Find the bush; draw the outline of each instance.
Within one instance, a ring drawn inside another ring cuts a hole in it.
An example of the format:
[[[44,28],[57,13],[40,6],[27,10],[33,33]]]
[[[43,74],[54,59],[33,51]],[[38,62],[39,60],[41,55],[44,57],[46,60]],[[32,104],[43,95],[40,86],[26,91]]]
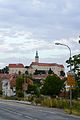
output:
[[[2,95],[2,90],[0,90],[0,95]]]
[[[69,108],[69,102],[67,100],[63,99],[50,98],[48,97],[49,98],[44,98],[41,102],[42,105],[45,106],[57,108],[63,108],[61,109],[65,108]]]
[[[23,91],[17,91],[17,97],[24,97],[24,95]]]

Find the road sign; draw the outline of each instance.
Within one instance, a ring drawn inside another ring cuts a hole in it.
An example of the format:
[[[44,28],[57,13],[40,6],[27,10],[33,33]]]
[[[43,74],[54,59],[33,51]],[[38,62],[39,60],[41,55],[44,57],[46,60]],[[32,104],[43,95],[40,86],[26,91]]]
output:
[[[76,82],[74,77],[73,74],[69,73],[67,76],[67,83],[68,85],[73,87],[76,86]]]

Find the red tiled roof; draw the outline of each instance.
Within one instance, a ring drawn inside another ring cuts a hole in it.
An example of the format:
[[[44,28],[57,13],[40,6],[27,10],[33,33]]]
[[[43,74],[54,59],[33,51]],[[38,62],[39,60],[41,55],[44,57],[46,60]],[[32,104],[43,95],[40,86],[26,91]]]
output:
[[[9,68],[24,68],[24,65],[22,64],[9,64]]]
[[[30,66],[32,65],[45,66],[57,66],[63,68],[64,68],[64,66],[59,64],[53,63],[40,63],[32,62]]]

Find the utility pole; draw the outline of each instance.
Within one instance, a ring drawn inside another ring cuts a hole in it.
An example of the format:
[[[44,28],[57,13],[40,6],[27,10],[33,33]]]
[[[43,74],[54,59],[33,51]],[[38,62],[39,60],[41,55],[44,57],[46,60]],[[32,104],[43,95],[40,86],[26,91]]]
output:
[[[65,44],[57,43],[55,43],[55,45],[59,45],[66,46],[69,50],[70,54],[69,55],[70,59],[69,57],[70,61],[70,74],[71,72],[71,50],[69,46]],[[70,84],[70,115],[72,112],[72,86]]]

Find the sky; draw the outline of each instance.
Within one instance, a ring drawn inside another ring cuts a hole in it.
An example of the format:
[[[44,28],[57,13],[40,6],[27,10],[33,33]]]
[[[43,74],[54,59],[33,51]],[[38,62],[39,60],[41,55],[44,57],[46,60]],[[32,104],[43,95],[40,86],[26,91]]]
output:
[[[70,47],[72,56],[80,53],[80,45],[78,41],[79,41],[80,29],[80,0],[0,0],[0,68],[2,68],[6,66],[11,63],[22,63],[26,66],[31,64],[31,62],[34,62],[36,51],[38,51],[39,56],[40,60],[39,61],[43,63],[52,63],[63,64],[65,68],[65,70],[67,70],[67,66],[66,61],[69,57],[70,56],[70,52],[66,46],[58,46],[54,44],[57,42],[68,45]]]

